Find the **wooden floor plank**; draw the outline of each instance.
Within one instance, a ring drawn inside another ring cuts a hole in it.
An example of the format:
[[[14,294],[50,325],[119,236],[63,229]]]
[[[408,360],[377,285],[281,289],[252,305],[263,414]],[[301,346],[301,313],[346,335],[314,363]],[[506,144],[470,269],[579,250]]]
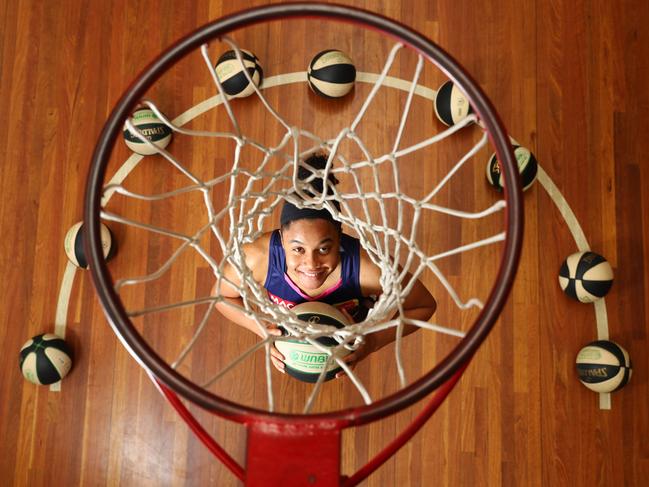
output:
[[[649,30],[649,4],[645,1],[603,2],[555,0],[422,2],[341,0],[345,4],[374,9],[432,37],[462,63],[492,99],[511,135],[532,150],[575,214],[593,250],[606,256],[613,266],[616,280],[606,300],[610,337],[629,350],[635,370],[629,386],[612,396],[612,410],[599,410],[597,396],[578,384],[573,363],[579,348],[597,337],[594,307],[570,301],[556,285],[561,260],[578,249],[554,199],[538,183],[525,193],[526,230],[522,261],[512,294],[497,324],[453,394],[414,439],[366,481],[365,485],[641,485],[649,475],[648,355],[649,263],[649,140],[643,133],[649,119]],[[9,372],[0,378],[0,469],[3,485],[220,485],[240,484],[198,441],[165,402],[107,325],[87,272],[77,271],[69,303],[66,337],[75,352],[75,366],[58,393],[25,382],[15,364],[20,346],[32,335],[53,331],[59,290],[67,264],[62,242],[68,228],[81,219],[86,176],[95,140],[112,107],[137,73],[169,44],[204,23],[261,1],[224,2],[216,0],[179,7],[170,3],[66,0],[59,2],[0,2],[0,191],[0,223],[4,238],[0,240],[0,345],[10,361]],[[314,30],[305,21],[290,29],[280,23],[236,36],[262,59],[267,76],[304,70],[311,54],[334,45],[352,52],[360,71],[379,72],[384,59],[371,34],[325,22]],[[294,122],[322,134],[352,114],[368,86],[357,84],[353,98],[333,104],[302,92],[304,84],[269,89],[268,99]],[[175,116],[214,93],[198,53],[172,71],[150,95]],[[343,470],[349,474],[373,456],[422,410],[421,404],[384,421],[344,433]],[[174,245],[116,225],[120,252],[110,269],[150,272]],[[255,338],[222,322],[205,333],[206,347],[186,364],[198,378],[235,356],[234,344],[253,346]],[[210,270],[202,261],[193,273],[175,269],[150,291],[128,295],[134,308],[164,302],[170,295],[204,295],[210,287]],[[157,205],[129,204],[116,197],[111,206],[141,219],[183,229],[202,219],[200,207],[191,197]],[[452,258],[444,263],[453,283],[467,293],[484,289],[485,274],[495,270],[495,251]],[[178,354],[177,339],[190,337],[199,309],[138,323],[162,351]],[[236,370],[218,389],[260,407],[266,402],[261,353]],[[245,458],[245,428],[193,408],[208,430],[242,464]],[[382,350],[358,367],[359,373],[379,394],[397,387],[394,355]],[[452,205],[491,203],[495,198],[483,180],[483,163],[440,200]],[[408,338],[408,373],[419,374],[451,343],[419,333]],[[134,188],[164,190],[181,183],[182,176],[161,171],[158,159],[146,159],[128,177]],[[444,217],[427,228],[427,242],[442,249],[491,229],[492,221],[479,228],[463,223],[448,229]],[[234,107],[252,136],[275,141],[284,133],[280,124],[254,112],[254,100],[242,100]],[[227,160],[217,144],[193,152],[187,163],[204,178],[214,177]],[[403,185],[413,191],[442,174],[442,169],[413,157],[406,160],[414,169],[403,172]],[[295,409],[309,392],[303,384],[277,379],[276,396]],[[370,108],[370,117],[394,128],[399,118],[387,108],[402,96],[395,92]],[[329,385],[328,407],[360,400],[353,387],[343,381]],[[408,127],[414,138],[435,121],[431,104],[419,106]],[[192,122],[197,127],[228,128],[226,117],[213,111]],[[388,145],[385,135],[368,124],[360,128],[371,146]],[[439,303],[439,316],[454,315],[451,303],[431,278]],[[423,75],[425,85],[437,90],[444,76],[427,69]],[[125,146],[117,145],[111,175],[129,154]],[[413,60],[397,60],[398,76],[408,78]],[[460,148],[460,141],[430,152],[430,159]],[[280,35],[299,41],[287,46],[275,40]],[[177,138],[171,147],[183,149],[184,140]],[[164,325],[180,322],[170,335]]]

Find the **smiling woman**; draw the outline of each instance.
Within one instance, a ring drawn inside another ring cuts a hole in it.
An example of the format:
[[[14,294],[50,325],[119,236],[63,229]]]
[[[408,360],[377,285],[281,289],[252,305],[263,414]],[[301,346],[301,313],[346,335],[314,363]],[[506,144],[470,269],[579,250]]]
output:
[[[265,233],[253,242],[242,247],[246,265],[251,270],[254,281],[263,287],[269,298],[275,304],[289,309],[301,303],[317,301],[333,305],[343,312],[352,323],[362,321],[382,291],[380,268],[374,264],[357,239],[342,232],[341,224],[324,204],[321,208],[306,207],[286,201],[283,206],[280,220],[281,228]],[[225,298],[215,306],[225,317],[265,339],[265,334],[256,320],[247,316],[240,292],[240,278],[231,266],[224,271],[225,279],[215,285],[211,294]],[[315,172],[326,168],[327,156],[316,154],[306,159],[298,172],[298,179],[308,183],[314,191],[305,191],[307,197],[327,194],[339,181],[332,175],[328,176],[325,185],[323,178],[315,177]],[[436,301],[419,279],[403,303],[404,315],[409,318],[426,321],[435,313]],[[371,353],[395,341],[395,333],[389,329],[366,336],[362,345],[342,360],[352,367]],[[284,356],[273,346],[270,359],[279,371],[285,372]],[[266,323],[266,330],[273,335],[281,335],[282,331],[274,324]],[[405,324],[403,336],[413,333],[418,327]],[[340,211],[340,202],[331,200],[332,212]]]

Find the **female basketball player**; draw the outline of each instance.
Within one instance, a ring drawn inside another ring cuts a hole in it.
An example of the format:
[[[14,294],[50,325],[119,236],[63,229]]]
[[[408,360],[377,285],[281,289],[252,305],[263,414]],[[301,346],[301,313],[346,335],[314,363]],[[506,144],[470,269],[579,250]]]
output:
[[[327,209],[299,208],[287,202],[283,206],[280,220],[281,228],[265,234],[252,243],[244,245],[246,263],[255,281],[263,285],[270,299],[278,305],[290,308],[305,301],[321,301],[335,306],[348,316],[351,321],[358,322],[365,318],[374,301],[381,293],[380,270],[372,261],[357,239],[341,232],[341,223],[336,221]],[[422,283],[418,280],[403,304],[406,317],[426,321],[435,313],[436,302]],[[372,353],[395,340],[395,329],[389,329],[382,332],[366,335],[364,345],[343,359],[352,367]],[[226,303],[220,302],[215,306],[225,317],[263,337],[263,333],[255,321]],[[223,283],[218,291],[214,286],[212,294],[221,296],[243,308],[243,301],[238,291]],[[316,169],[324,169],[327,157],[320,155],[309,157],[305,162]],[[283,355],[273,346],[271,359],[275,367],[282,372],[284,368]],[[225,269],[226,278],[238,284],[239,279],[235,271],[230,267]],[[322,191],[322,180],[315,180],[310,183],[317,193]],[[404,336],[416,331],[418,327],[406,324],[403,332]],[[266,327],[270,334],[281,335],[281,331],[273,324]],[[305,179],[313,173],[301,167],[298,177]],[[331,175],[329,181],[333,184],[339,182]]]

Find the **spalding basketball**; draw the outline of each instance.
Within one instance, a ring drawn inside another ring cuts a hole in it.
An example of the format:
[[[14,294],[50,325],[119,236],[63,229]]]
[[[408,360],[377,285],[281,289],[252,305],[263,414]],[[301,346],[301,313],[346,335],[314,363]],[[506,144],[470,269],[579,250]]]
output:
[[[568,256],[561,266],[559,273],[559,284],[564,293],[572,298],[584,303],[590,303],[598,300],[604,297],[609,291],[613,282],[613,271],[608,261],[602,256],[593,252],[587,251],[583,251]]]
[[[577,357],[576,362],[577,373],[582,384],[595,392],[606,393],[617,391],[627,384],[631,376],[632,370],[632,365],[627,351],[617,343],[607,340],[597,340],[582,348]]]
[[[334,360],[327,364],[330,354],[322,351],[305,341],[289,338],[276,340],[275,345],[285,358],[285,371],[293,377],[305,382],[313,383],[317,381],[322,371],[326,367],[325,380],[332,380],[341,369]],[[292,310],[300,320],[340,328],[350,324],[344,314],[333,306],[320,302],[307,302],[295,306]],[[327,337],[317,338],[317,342],[327,347],[334,347],[338,344],[333,338]],[[343,347],[336,347],[333,352],[336,356],[342,358],[351,352]]]
[[[139,109],[134,112],[131,118],[133,126],[149,141],[153,143],[162,149],[166,148],[170,143],[172,136],[172,132],[171,128],[161,121],[153,111],[149,109]],[[144,142],[137,134],[132,132],[124,124],[123,134],[124,140],[127,146],[134,152],[141,155],[150,155],[154,154],[158,151]]]
[[[235,50],[228,51],[221,55],[217,61],[215,68],[218,78],[226,94],[234,98],[241,98],[249,96],[255,92],[255,86],[259,86],[263,78],[263,70],[256,55],[249,51],[240,49],[242,61],[238,59]],[[244,71],[244,66],[247,71],[254,85],[250,83]]]
[[[307,69],[307,78],[310,88],[317,94],[326,98],[340,98],[348,94],[354,86],[356,78],[356,69],[352,61],[347,54],[341,51],[330,49],[318,53],[312,60]]]
[[[65,341],[57,335],[51,334],[42,334],[33,337],[25,343],[21,349],[19,365],[24,377],[29,381],[35,384],[48,385],[59,381],[67,375],[71,368],[72,364],[72,355],[70,349]]]
[[[473,110],[466,96],[453,82],[449,80],[444,83],[438,90],[435,98],[434,107],[437,118],[443,123],[448,126],[454,125],[468,116]]]
[[[533,153],[526,148],[518,146],[514,146],[514,154],[517,161],[522,187],[524,191],[530,188],[536,179],[538,170],[538,163]],[[495,189],[502,190],[504,187],[504,179],[502,176],[501,165],[494,152],[487,163],[486,176],[488,181]]]
[[[67,233],[64,242],[64,249],[67,257],[74,265],[83,269],[88,269],[88,261],[85,252],[84,242],[85,240],[85,234],[83,230],[83,222],[78,222],[70,228]],[[109,228],[101,222],[100,225],[103,257],[108,261],[115,255],[117,246],[113,235]]]

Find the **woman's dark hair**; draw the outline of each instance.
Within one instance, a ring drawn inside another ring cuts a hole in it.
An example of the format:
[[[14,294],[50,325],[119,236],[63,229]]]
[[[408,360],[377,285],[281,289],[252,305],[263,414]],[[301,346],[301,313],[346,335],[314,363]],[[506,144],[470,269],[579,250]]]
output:
[[[288,201],[283,204],[280,220],[281,228],[286,228],[291,222],[302,219],[324,219],[332,222],[340,231],[341,223],[333,218],[332,214],[325,208],[318,209],[312,208],[299,208]],[[304,163],[315,170],[321,170],[325,168],[328,159],[326,155],[322,154],[315,154],[304,160]],[[317,196],[322,194],[324,190],[324,180],[320,177],[315,177],[309,183],[313,191],[308,189],[304,191],[311,196]],[[312,177],[314,171],[302,166],[298,166],[298,179],[304,181]],[[329,174],[327,180],[329,184],[334,185],[338,184],[338,180],[333,174]],[[338,211],[340,211],[340,203],[337,201],[331,201]]]

